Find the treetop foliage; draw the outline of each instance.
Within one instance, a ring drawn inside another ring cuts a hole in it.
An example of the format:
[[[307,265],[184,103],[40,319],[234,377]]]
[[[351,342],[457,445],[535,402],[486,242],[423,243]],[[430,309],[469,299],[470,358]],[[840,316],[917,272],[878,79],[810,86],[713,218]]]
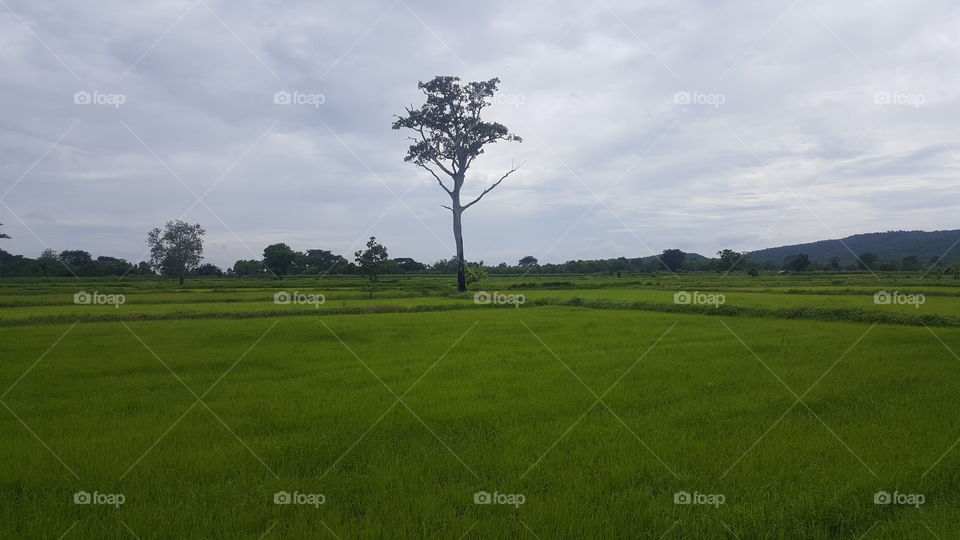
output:
[[[507,127],[497,122],[488,122],[481,119],[482,110],[492,104],[489,100],[496,93],[499,82],[499,78],[461,84],[458,76],[438,76],[427,82],[418,82],[418,88],[426,95],[426,101],[420,108],[406,107],[406,116],[399,116],[392,125],[393,129],[409,128],[416,133],[404,160],[422,166],[434,165],[450,176],[462,175],[477,156],[483,153],[485,145],[494,143],[500,140],[522,142],[521,137],[510,133]]]

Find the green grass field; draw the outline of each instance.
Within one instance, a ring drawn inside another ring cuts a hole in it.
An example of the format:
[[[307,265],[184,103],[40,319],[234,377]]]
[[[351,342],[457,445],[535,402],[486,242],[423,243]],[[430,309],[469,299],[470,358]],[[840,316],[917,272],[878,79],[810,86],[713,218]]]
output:
[[[385,277],[372,299],[354,279],[196,280],[179,289],[174,282],[89,280],[4,280],[0,285],[0,494],[0,533],[7,538],[770,538],[960,538],[960,283],[905,275],[716,276],[660,274],[618,278],[583,276],[493,277],[476,289],[525,296],[521,306],[476,305],[472,294],[457,295],[450,276]],[[724,294],[722,308],[678,309],[673,294],[680,291]],[[924,295],[923,304],[875,304],[873,294],[881,290]],[[78,291],[125,295],[118,306],[74,304]],[[324,294],[323,304],[275,304],[274,293]],[[95,494],[94,504],[75,504],[77,492]],[[494,494],[492,504],[476,504],[479,491]]]

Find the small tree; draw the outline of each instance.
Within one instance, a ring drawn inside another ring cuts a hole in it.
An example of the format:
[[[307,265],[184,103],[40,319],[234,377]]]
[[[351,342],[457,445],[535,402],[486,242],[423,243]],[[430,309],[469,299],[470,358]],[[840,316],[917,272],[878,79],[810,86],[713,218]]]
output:
[[[81,250],[65,250],[60,252],[58,258],[63,264],[75,267],[82,267],[92,263],[93,259],[89,252]]]
[[[131,269],[130,274],[137,275],[143,275],[145,276],[150,275],[154,275],[154,271],[149,263],[142,261],[136,265]]]
[[[278,279],[282,279],[282,276],[289,273],[297,257],[297,253],[292,250],[286,243],[278,243],[266,247],[263,252],[263,264],[272,271]]]
[[[218,267],[211,263],[205,263],[200,265],[190,273],[192,276],[201,277],[222,277],[225,273]]]
[[[256,260],[237,260],[232,269],[235,276],[239,277],[243,277],[257,275],[263,273],[264,269],[262,261]]]
[[[382,266],[388,259],[388,255],[386,247],[376,242],[375,236],[371,236],[367,243],[365,250],[359,250],[355,252],[355,260],[358,267],[360,275],[368,278],[369,288],[369,296],[372,297],[375,282]]]
[[[525,268],[536,267],[538,264],[538,260],[536,257],[528,255],[529,256],[525,256],[518,261],[518,265]]]
[[[879,258],[876,254],[868,252],[863,254],[859,255],[857,265],[858,263],[858,269],[863,270],[872,271],[874,267],[879,260]]]
[[[734,268],[741,260],[744,257],[739,253],[731,249],[723,249],[716,252],[719,258],[719,268],[725,272],[731,272]]]
[[[50,248],[46,248],[41,253],[37,260],[38,265],[41,275],[46,276],[56,275],[58,272],[63,273],[63,268],[56,252]]]
[[[180,285],[183,285],[185,275],[199,265],[202,259],[204,230],[199,224],[191,225],[180,220],[167,222],[163,230],[157,227],[148,233],[147,241],[151,254],[150,265],[162,275],[174,275],[178,277]]]
[[[396,258],[392,260],[399,272],[421,272],[426,270],[426,265],[411,258]]]
[[[663,251],[660,257],[660,261],[665,268],[670,272],[676,272],[681,269],[685,260],[685,253],[679,249],[668,249]]]
[[[471,264],[467,266],[466,273],[466,282],[468,286],[472,284],[488,278],[489,276],[485,269],[482,265]]]
[[[317,274],[321,275],[345,273],[350,271],[350,263],[343,257],[326,250],[310,249],[303,253],[299,253],[294,264],[300,268],[302,272],[309,274]]]
[[[784,262],[783,269],[786,270],[800,272],[807,271],[811,265],[808,255],[800,253],[794,256],[787,257]]]

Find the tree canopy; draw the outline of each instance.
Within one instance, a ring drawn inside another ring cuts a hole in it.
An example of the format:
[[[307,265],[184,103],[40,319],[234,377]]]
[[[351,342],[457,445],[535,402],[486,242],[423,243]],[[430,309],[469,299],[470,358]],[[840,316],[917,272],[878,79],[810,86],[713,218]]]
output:
[[[202,259],[204,229],[198,224],[191,225],[180,220],[166,222],[164,229],[156,228],[148,232],[147,243],[150,248],[151,258],[151,265],[162,275],[168,275],[177,276],[181,285],[186,274],[197,267]]]

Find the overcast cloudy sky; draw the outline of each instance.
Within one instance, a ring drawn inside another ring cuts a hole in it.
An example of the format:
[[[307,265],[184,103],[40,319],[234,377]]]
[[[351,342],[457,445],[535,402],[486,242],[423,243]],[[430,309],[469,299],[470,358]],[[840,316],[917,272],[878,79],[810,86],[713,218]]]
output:
[[[240,258],[259,258],[264,245],[282,240],[296,249],[324,248],[348,255],[374,234],[392,254],[431,262],[454,253],[446,196],[424,171],[402,161],[408,142],[389,124],[405,105],[423,102],[415,84],[439,74],[501,79],[501,96],[489,114],[525,139],[522,144],[500,143],[477,161],[465,191],[476,194],[517,160],[525,166],[464,215],[467,259],[496,263],[531,254],[543,261],[646,255],[673,247],[709,254],[721,248],[744,250],[892,229],[949,229],[958,228],[960,5],[953,1],[855,2],[796,0],[763,2],[665,1],[445,2],[418,0],[327,2],[291,0],[73,1],[0,0],[0,213],[7,251],[35,256],[46,246],[144,260],[146,230],[178,217],[206,226],[206,260],[225,266]],[[299,103],[275,103],[276,92],[289,92]]]

